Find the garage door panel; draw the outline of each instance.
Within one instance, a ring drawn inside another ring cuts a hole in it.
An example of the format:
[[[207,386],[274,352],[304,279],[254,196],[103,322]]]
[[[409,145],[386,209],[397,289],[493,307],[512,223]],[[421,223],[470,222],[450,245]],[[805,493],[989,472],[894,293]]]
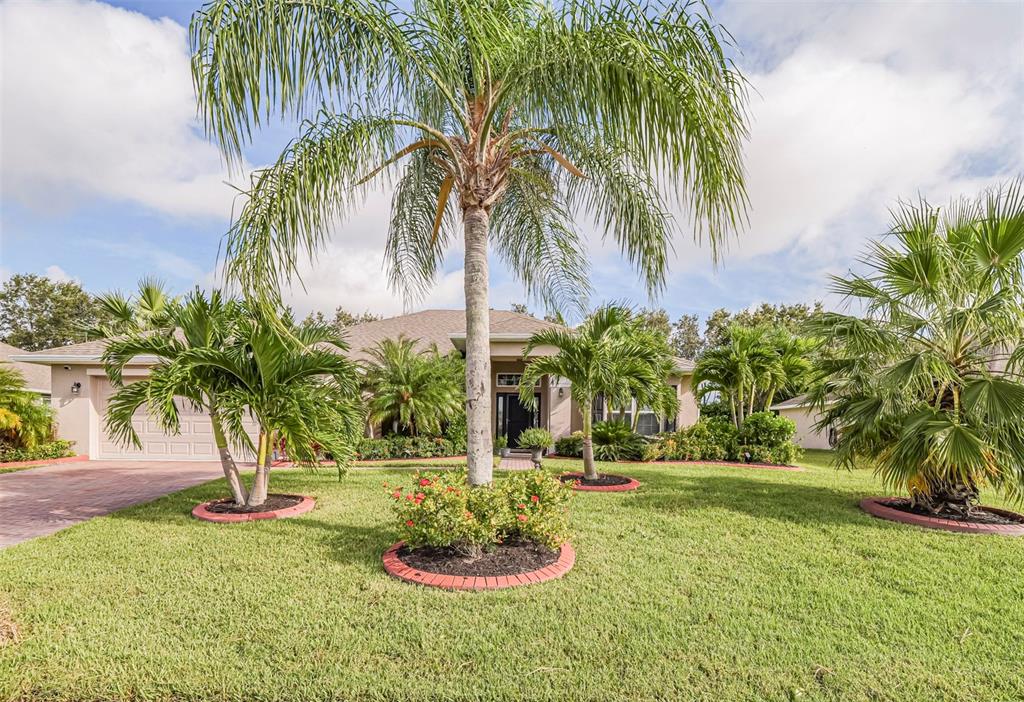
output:
[[[217,460],[218,454],[212,436],[212,428],[207,414],[201,410],[194,410],[186,400],[178,400],[180,427],[180,435],[174,436],[165,434],[159,422],[149,417],[144,409],[140,409],[133,418],[132,425],[143,445],[141,449],[131,446],[121,446],[107,436],[104,424],[105,413],[113,388],[107,380],[101,378],[97,383],[97,410],[99,414],[99,458],[109,458],[183,460]],[[245,425],[251,437],[255,439],[259,430],[254,422],[246,420]]]

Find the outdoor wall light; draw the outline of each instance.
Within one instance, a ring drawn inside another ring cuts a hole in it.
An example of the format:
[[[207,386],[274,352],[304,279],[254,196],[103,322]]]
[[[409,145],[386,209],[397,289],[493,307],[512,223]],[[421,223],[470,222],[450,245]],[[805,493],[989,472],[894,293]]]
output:
[[[564,397],[564,388],[559,386],[558,391],[558,395],[559,399]]]
[[[81,387],[81,383],[76,381],[77,382],[72,383],[71,388],[71,393],[76,395],[79,394]]]

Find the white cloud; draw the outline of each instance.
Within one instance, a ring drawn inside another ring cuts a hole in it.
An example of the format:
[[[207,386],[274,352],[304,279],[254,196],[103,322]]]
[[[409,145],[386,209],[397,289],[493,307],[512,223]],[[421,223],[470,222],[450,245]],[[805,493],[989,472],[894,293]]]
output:
[[[223,183],[227,176],[216,148],[197,132],[185,29],[169,19],[156,20],[102,3],[77,0],[36,1],[21,0],[0,5],[3,46],[3,96],[2,155],[5,196],[41,210],[73,205],[80,197],[99,196],[139,204],[177,216],[212,216],[228,218],[233,191]]]
[[[57,283],[70,282],[79,282],[77,278],[67,273],[64,269],[57,265],[51,265],[45,268],[45,276]]]

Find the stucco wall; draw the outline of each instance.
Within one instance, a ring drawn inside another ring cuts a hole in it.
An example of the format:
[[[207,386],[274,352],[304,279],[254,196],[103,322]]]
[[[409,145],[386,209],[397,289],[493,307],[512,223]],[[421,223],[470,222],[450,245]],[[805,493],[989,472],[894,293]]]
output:
[[[831,449],[826,432],[818,431],[814,426],[818,420],[818,413],[808,408],[791,408],[778,410],[780,416],[790,419],[796,424],[796,431],[793,441],[803,448],[812,449]]]
[[[88,366],[80,365],[71,365],[67,371],[63,366],[51,366],[51,406],[55,409],[57,416],[57,434],[59,438],[75,442],[74,451],[81,455],[94,455],[96,451],[96,437],[92,427],[97,426],[98,417],[93,400],[95,389],[94,377],[87,374]],[[78,394],[72,393],[72,386],[76,382],[81,384]]]
[[[699,405],[694,394],[692,384],[692,376],[672,377],[668,379],[667,383],[677,385],[677,393],[679,401],[679,411],[676,418],[676,428],[683,428],[695,424],[700,418]],[[569,433],[582,430],[582,413],[577,403],[573,401],[571,406],[570,429]]]

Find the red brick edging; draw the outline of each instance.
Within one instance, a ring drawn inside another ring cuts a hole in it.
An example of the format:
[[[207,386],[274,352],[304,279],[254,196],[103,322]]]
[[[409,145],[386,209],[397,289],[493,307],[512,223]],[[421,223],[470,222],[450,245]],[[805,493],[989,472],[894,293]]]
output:
[[[89,455],[76,455],[74,456],[50,459],[43,459],[27,461],[9,462],[0,462],[0,468],[12,468],[41,466],[65,463],[88,461]]]
[[[602,485],[590,486],[579,484],[573,485],[573,489],[579,491],[616,492],[632,491],[640,488],[640,482],[631,477],[612,474],[605,474],[628,479],[630,482],[616,485]],[[562,475],[577,477],[582,479],[585,474],[578,472],[567,472]]]
[[[934,529],[956,532],[982,534],[995,534],[1007,536],[1024,536],[1024,523],[1012,525],[988,524],[978,524],[910,513],[890,507],[887,503],[902,498],[886,497],[868,497],[859,502],[861,509],[878,518]],[[1013,512],[990,507],[983,507],[987,511],[1006,516],[1022,516]]]
[[[805,471],[803,467],[791,465],[756,463],[748,463],[737,461],[702,460],[698,461],[670,461],[666,460],[644,461],[636,461],[618,460],[616,464],[647,466],[714,466],[736,468],[744,468],[798,472]],[[561,456],[549,453],[548,458],[575,460],[581,460],[570,456]]]
[[[417,570],[407,565],[398,557],[397,552],[405,543],[400,541],[393,545],[383,554],[382,559],[385,571],[390,575],[403,581],[433,587],[451,590],[468,590],[475,591],[503,589],[543,582],[561,577],[571,569],[575,562],[575,552],[571,544],[566,542],[561,545],[558,558],[553,564],[537,570],[521,574],[505,576],[456,576],[433,573]]]
[[[216,500],[197,505],[192,511],[192,515],[201,520],[220,523],[234,523],[259,520],[285,518],[299,515],[310,512],[314,507],[316,502],[314,498],[307,496],[302,496],[302,501],[295,505],[286,508],[261,512],[245,513],[241,514],[217,513],[209,511],[208,506]]]

